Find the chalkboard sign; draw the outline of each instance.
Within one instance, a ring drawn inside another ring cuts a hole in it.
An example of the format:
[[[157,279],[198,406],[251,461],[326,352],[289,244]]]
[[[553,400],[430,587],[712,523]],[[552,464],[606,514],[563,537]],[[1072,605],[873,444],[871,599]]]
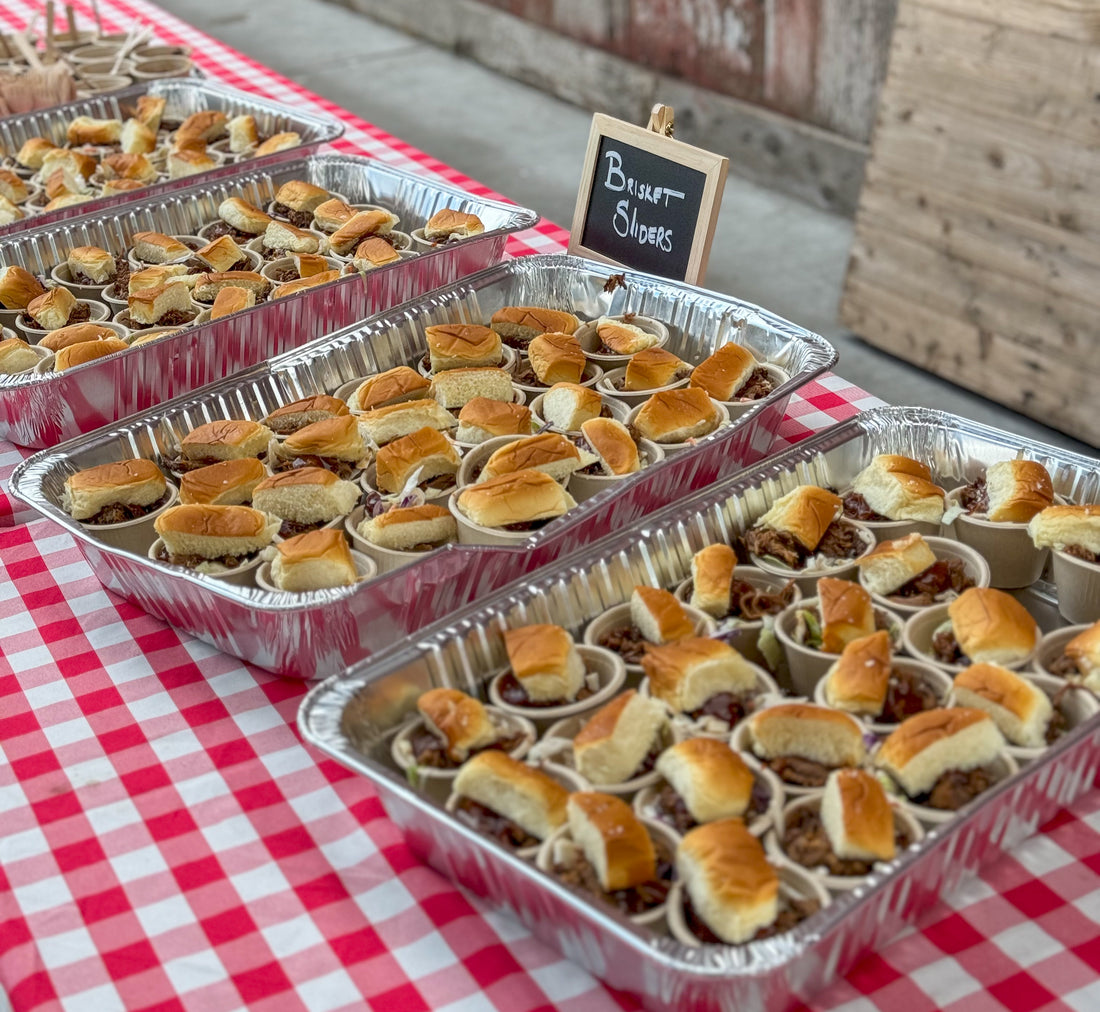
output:
[[[621,120],[598,114],[593,119],[570,240],[569,252],[658,275],[698,283],[704,277],[728,166],[728,159]]]

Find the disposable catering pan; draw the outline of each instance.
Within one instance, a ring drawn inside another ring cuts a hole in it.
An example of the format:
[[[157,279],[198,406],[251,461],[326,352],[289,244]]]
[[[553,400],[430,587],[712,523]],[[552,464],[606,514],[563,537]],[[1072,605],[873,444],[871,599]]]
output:
[[[230,117],[247,114],[255,118],[261,138],[285,132],[297,132],[301,139],[300,145],[268,155],[234,160],[208,172],[173,181],[163,180],[136,191],[139,199],[244,172],[283,161],[302,158],[340,137],[345,129],[338,119],[282,104],[208,80],[177,78],[151,81],[104,95],[0,120],[0,151],[13,156],[27,140],[38,135],[65,146],[68,125],[76,116],[125,120],[133,115],[137,99],[146,94],[166,99],[163,118],[167,121],[182,120],[193,113],[207,110],[224,112]],[[100,197],[71,207],[35,214],[32,220],[35,227],[134,201],[134,192],[112,197]],[[0,227],[0,235],[24,231],[29,221],[23,220]]]
[[[1052,473],[1057,491],[1085,501],[1100,499],[1100,462],[1065,453],[942,413],[914,408],[883,408],[870,410],[708,489],[453,614],[385,653],[313,688],[301,705],[298,724],[308,743],[374,782],[386,809],[417,854],[448,877],[515,913],[541,938],[615,988],[632,991],[651,1008],[706,1009],[782,1009],[810,997],[989,862],[1024,839],[1057,810],[1089,789],[1100,766],[1100,715],[1087,720],[1013,777],[994,787],[871,877],[859,888],[834,894],[830,905],[786,933],[738,947],[708,944],[694,949],[591,904],[571,889],[458,821],[414,786],[389,756],[392,738],[414,713],[417,696],[432,686],[449,685],[487,698],[488,678],[506,663],[500,630],[533,622],[560,623],[577,635],[590,618],[628,598],[635,583],[673,587],[690,572],[691,555],[708,542],[725,541],[746,529],[778,495],[805,481],[841,487],[877,452],[903,453],[927,461],[937,476],[970,476],[978,466],[1022,454],[1042,461]],[[1020,597],[1046,630],[1059,623],[1049,586],[1040,583]]]
[[[608,285],[611,268],[578,258],[555,255],[524,257],[501,264],[205,390],[195,398],[177,400],[123,426],[88,435],[23,462],[10,480],[13,493],[71,531],[103,583],[151,612],[234,655],[289,677],[318,677],[346,667],[516,577],[638,519],[685,494],[762,457],[768,453],[792,392],[834,363],[836,352],[821,338],[744,302],[645,274],[625,273],[618,287]],[[582,503],[517,546],[447,545],[419,561],[348,590],[290,594],[232,587],[105,546],[58,507],[65,477],[76,470],[133,456],[159,459],[178,450],[179,440],[194,426],[219,417],[263,418],[273,409],[311,393],[331,392],[355,377],[411,361],[425,351],[424,327],[445,321],[486,321],[498,307],[511,304],[569,306],[585,318],[636,310],[669,324],[672,351],[697,354],[735,337],[768,361],[781,362],[792,378],[724,430]]]
[[[394,264],[276,300],[67,371],[0,376],[0,437],[24,446],[45,447],[105,425],[211,383],[501,260],[508,234],[530,227],[539,219],[532,210],[473,196],[462,190],[358,156],[321,154],[198,185],[64,223],[31,229],[17,237],[0,238],[0,265],[18,264],[37,274],[47,274],[77,245],[97,245],[117,254],[126,251],[135,232],[149,230],[192,236],[202,224],[216,220],[219,202],[236,195],[265,208],[283,182],[299,178],[343,194],[352,203],[375,201],[393,209],[404,222],[423,223],[440,208],[451,207],[480,216],[486,232],[461,242],[445,245]]]

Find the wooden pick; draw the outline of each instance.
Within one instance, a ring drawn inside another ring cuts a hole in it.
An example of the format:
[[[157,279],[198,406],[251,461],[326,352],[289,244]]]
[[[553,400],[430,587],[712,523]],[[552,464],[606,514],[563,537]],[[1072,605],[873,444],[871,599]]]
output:
[[[75,42],[76,38],[76,20],[72,4],[66,3],[65,8],[67,23],[67,36],[70,42]]]
[[[21,33],[15,33],[10,37],[15,46],[31,68],[40,70],[43,69],[43,65],[37,53],[28,40],[26,36]]]
[[[102,21],[97,0],[91,0],[91,4],[93,15],[96,25],[97,37],[101,38],[104,35]]]
[[[663,136],[672,137],[674,133],[674,109],[670,106],[658,103],[653,106],[647,126],[647,129]]]
[[[56,60],[54,45],[55,18],[56,14],[54,0],[47,0],[46,9],[46,63],[52,63]]]

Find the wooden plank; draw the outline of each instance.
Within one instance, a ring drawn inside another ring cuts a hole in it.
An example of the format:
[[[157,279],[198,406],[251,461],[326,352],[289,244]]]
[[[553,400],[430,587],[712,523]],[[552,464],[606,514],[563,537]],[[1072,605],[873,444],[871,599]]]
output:
[[[912,4],[954,12],[978,20],[1048,36],[1083,42],[1100,42],[1100,13],[1094,0],[912,0]]]

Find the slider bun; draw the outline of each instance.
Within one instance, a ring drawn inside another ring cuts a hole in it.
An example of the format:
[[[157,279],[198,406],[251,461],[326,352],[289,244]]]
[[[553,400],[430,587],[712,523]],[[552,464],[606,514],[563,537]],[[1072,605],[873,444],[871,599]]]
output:
[[[245,254],[230,235],[222,235],[197,251],[194,255],[204,262],[215,272],[228,271],[243,258]]]
[[[301,136],[296,132],[290,131],[276,134],[270,137],[259,145],[256,149],[253,157],[260,158],[285,150],[299,146],[301,142]]]
[[[486,327],[470,324],[448,324],[429,326],[425,331],[432,373],[454,368],[500,365],[503,359],[501,340],[498,334]]]
[[[309,424],[331,417],[343,416],[349,414],[349,407],[345,402],[333,396],[322,394],[315,394],[275,409],[263,421],[275,431],[282,432],[295,431]]]
[[[423,229],[424,238],[431,243],[453,236],[467,237],[484,232],[484,225],[476,214],[462,212],[455,209],[445,208],[433,214]]]
[[[71,273],[79,271],[91,278],[95,284],[106,284],[113,278],[116,272],[115,257],[107,251],[95,246],[81,246],[70,249],[66,261]]]
[[[785,756],[797,756],[829,767],[856,766],[863,762],[866,750],[861,725],[856,719],[844,713],[817,705],[798,703],[784,703],[758,711],[749,718],[754,753],[766,760]]]
[[[219,290],[211,308],[211,319],[218,319],[252,307],[256,304],[256,297],[254,291],[234,286],[226,286]]]
[[[948,606],[948,612],[956,638],[962,651],[972,662],[1010,665],[1021,660],[1030,654],[1038,642],[1039,630],[1035,621],[1020,602],[1007,593],[993,589],[975,587],[966,590]]]
[[[392,509],[378,517],[364,519],[357,528],[358,534],[367,541],[380,547],[396,551],[409,551],[422,544],[439,544],[457,540],[457,522],[448,510],[433,504],[424,505]]]
[[[585,664],[568,631],[557,625],[542,624],[525,626],[504,631],[505,648],[513,674],[522,686],[530,699],[536,702],[572,702],[584,684]]]
[[[38,342],[39,346],[46,348],[51,351],[56,352],[76,344],[114,338],[118,338],[118,333],[108,327],[93,323],[81,323],[62,327],[47,334]]]
[[[498,750],[489,750],[473,756],[462,766],[454,780],[453,789],[455,794],[469,798],[516,824],[531,836],[543,840],[567,822],[566,808],[569,791],[543,771],[527,765]]]
[[[872,635],[876,628],[873,600],[868,591],[853,581],[824,577],[817,580],[818,603],[822,624],[822,650],[828,653],[840,653],[846,645],[854,640]]]
[[[349,414],[322,419],[307,425],[286,437],[279,447],[284,458],[308,455],[315,455],[355,463],[362,461],[370,453],[356,416]]]
[[[678,641],[695,636],[695,630],[693,620],[673,594],[665,590],[646,586],[635,586],[630,599],[630,615],[632,623],[640,629],[644,638],[651,643],[660,644]]]
[[[275,300],[300,293],[305,290],[338,281],[342,276],[339,270],[327,270],[278,285],[271,293],[271,298]]]
[[[596,331],[603,344],[612,349],[613,354],[632,355],[658,344],[660,339],[655,335],[639,327],[629,323],[604,317],[597,321]]]
[[[172,282],[159,287],[139,290],[129,295],[127,302],[131,319],[136,323],[152,326],[169,313],[178,312],[186,314],[190,312],[194,315],[190,288],[182,282]]]
[[[523,306],[508,306],[496,311],[492,316],[490,321],[491,327],[503,337],[523,341],[530,341],[539,334],[551,332],[573,335],[581,323],[573,313],[539,307]]]
[[[132,250],[136,259],[153,264],[162,264],[187,258],[192,252],[186,245],[171,236],[156,232],[146,231],[135,233],[132,237]]]
[[[779,879],[775,870],[768,862],[762,845],[745,827],[740,819],[724,819],[694,828],[685,835],[676,853],[677,873],[696,913],[717,936],[729,944],[739,944],[751,941],[758,931],[773,924],[778,914]]]
[[[973,708],[954,707],[930,710],[907,718],[882,744],[875,758],[876,765],[888,773],[911,799],[927,793],[943,773],[952,770],[966,771],[983,766],[997,758],[1004,748],[1004,740],[994,721],[987,713]]]
[[[400,252],[383,238],[376,236],[365,238],[355,248],[352,264],[359,270],[367,270],[397,262],[401,260]]]
[[[87,144],[104,146],[114,144],[120,139],[123,124],[117,119],[97,119],[87,116],[79,116],[70,121],[66,133],[69,144],[79,146]]]
[[[130,153],[122,152],[107,157],[102,160],[100,166],[101,175],[135,180],[145,183],[149,183],[156,179],[158,173],[156,168],[143,153]]]
[[[185,504],[245,505],[251,502],[253,491],[258,483],[269,474],[263,463],[257,457],[245,457],[221,461],[186,473],[180,479],[180,503]]]
[[[181,456],[190,460],[210,458],[225,460],[241,457],[260,457],[267,448],[273,434],[266,426],[248,419],[220,419],[203,424],[190,431],[181,442]]]
[[[48,212],[85,203],[93,199],[91,193],[65,193],[52,199],[45,205],[43,210]]]
[[[0,375],[14,375],[32,370],[40,360],[39,356],[27,342],[19,338],[0,339]]]
[[[690,387],[656,392],[650,396],[634,417],[634,425],[641,436],[663,444],[684,443],[690,439],[704,436],[715,430],[719,424],[720,416],[717,407],[703,389]]]
[[[731,584],[738,561],[735,551],[727,544],[716,543],[707,546],[694,555],[691,568],[692,588],[691,606],[699,609],[716,618],[722,618],[729,613],[731,598]]]
[[[543,419],[552,426],[564,431],[578,431],[584,422],[599,417],[603,408],[602,396],[592,388],[570,383],[556,383],[542,395],[541,412]]]
[[[864,585],[870,593],[886,596],[894,593],[911,580],[936,563],[936,556],[931,548],[920,534],[915,532],[898,539],[881,542],[868,554],[857,560],[862,576]]]
[[[1005,738],[1012,744],[1023,747],[1042,748],[1046,745],[1045,735],[1053,713],[1051,701],[1037,685],[1005,668],[992,664],[973,664],[956,675],[954,682],[954,698],[957,705],[983,710],[990,715]]]
[[[202,301],[211,301],[224,288],[228,286],[247,289],[256,296],[263,294],[271,283],[258,272],[246,271],[215,272],[199,275],[194,287],[193,293],[195,298]]]
[[[137,98],[135,107],[134,118],[153,131],[159,130],[162,114],[167,102],[166,98],[146,94]]]
[[[176,132],[175,137],[176,141],[181,139],[196,138],[208,142],[217,140],[227,132],[228,114],[218,110],[201,110],[189,115],[182,123]]]
[[[157,148],[156,132],[136,119],[130,119],[123,126],[119,141],[121,149],[124,153],[143,154],[150,154]]]
[[[357,211],[339,198],[329,198],[314,208],[314,222],[325,231],[333,232],[352,218]]]
[[[169,179],[173,180],[203,173],[219,167],[218,161],[212,156],[201,150],[176,150],[168,152],[167,161]]]
[[[331,251],[339,255],[348,255],[368,236],[390,234],[398,221],[398,216],[387,210],[378,208],[357,212],[334,232],[329,240]]]
[[[732,750],[726,741],[704,737],[685,739],[664,750],[657,759],[656,769],[682,799],[693,819],[700,824],[722,819],[743,817],[749,806],[755,781],[753,772],[739,755]]]
[[[602,888],[607,892],[630,888],[656,878],[656,852],[648,831],[626,802],[614,796],[592,791],[571,793],[567,798],[567,816],[572,838],[596,873]]]
[[[431,387],[430,381],[408,366],[399,366],[385,372],[368,378],[362,382],[349,399],[349,406],[352,410],[367,411],[383,406],[428,397]]]
[[[599,459],[600,464],[605,474],[619,476],[630,474],[641,470],[641,464],[638,447],[626,426],[617,420],[599,417],[583,422],[580,427],[581,433]]]
[[[649,680],[649,694],[663,702],[675,713],[689,713],[699,709],[708,699],[719,693],[730,693],[736,696],[745,696],[757,687],[757,670],[733,647],[717,639],[689,637],[670,644],[648,647],[642,659],[642,666]]]
[[[51,151],[56,150],[57,146],[51,141],[43,137],[31,137],[23,143],[16,156],[16,161],[22,166],[36,170],[41,168],[46,154]]]
[[[12,203],[19,203],[27,199],[29,191],[23,179],[10,170],[0,168],[0,194]]]
[[[576,506],[575,500],[549,475],[541,471],[523,470],[512,474],[505,474],[463,489],[458,494],[456,500],[457,508],[474,524],[489,528],[498,528],[513,524],[556,518]]]
[[[158,501],[167,491],[167,483],[163,474],[153,461],[142,459],[131,459],[97,466],[77,472],[66,479],[62,496],[62,506],[75,520],[83,520],[94,516],[107,505],[118,503],[125,505],[148,506]]]
[[[307,280],[321,274],[334,274],[339,275],[339,271],[330,269],[327,259],[323,256],[315,254],[289,252],[288,254],[294,263],[299,274],[299,280]]]
[[[16,221],[22,220],[25,216],[22,210],[6,196],[0,193],[0,224],[10,224]]]
[[[426,726],[436,734],[446,745],[446,750],[451,759],[458,762],[464,761],[471,751],[484,748],[494,743],[499,736],[487,710],[478,700],[456,689],[436,688],[422,694],[417,701],[417,706]]]
[[[287,222],[272,219],[267,225],[263,235],[262,244],[265,248],[300,253],[316,254],[320,251],[321,241],[319,237],[310,231],[296,227]]]
[[[383,492],[396,493],[401,491],[414,472],[419,472],[418,481],[424,482],[443,475],[453,475],[457,472],[461,459],[457,448],[438,430],[429,427],[425,427],[380,447],[375,460],[377,488]]]
[[[541,383],[550,386],[559,383],[580,384],[586,364],[586,356],[578,341],[569,334],[559,333],[548,333],[536,336],[531,341],[527,350],[529,362]]]
[[[573,472],[586,464],[580,452],[572,442],[559,433],[547,432],[538,435],[518,439],[501,447],[492,454],[486,462],[481,473],[481,481],[529,469],[545,473],[558,481],[565,482]]]
[[[230,151],[238,154],[247,152],[254,148],[259,142],[259,135],[254,116],[243,114],[234,117],[226,123]]]
[[[275,195],[275,202],[285,205],[295,211],[304,212],[313,212],[318,206],[331,199],[331,195],[327,190],[303,180],[290,180],[280,186]]]
[[[791,533],[809,552],[815,550],[830,524],[841,515],[844,506],[840,497],[820,487],[811,485],[800,485],[774,502],[771,508],[757,521],[757,525]]]
[[[10,265],[0,269],[0,306],[8,310],[24,309],[36,298],[46,293],[46,288],[26,269],[16,265]]]
[[[1070,640],[1066,645],[1064,649],[1065,654],[1076,661],[1079,669],[1087,677],[1100,666],[1100,622],[1096,622]]]
[[[475,397],[482,397],[509,402],[513,399],[512,376],[503,369],[494,367],[475,367],[450,369],[434,375],[431,382],[431,395],[446,409],[460,408]]]
[[[1050,476],[1045,467],[1035,461],[1025,460],[1001,461],[989,466],[986,472],[986,482],[989,499],[989,520],[993,522],[1028,523],[1032,517],[1053,504],[1053,489]]]
[[[645,391],[667,386],[681,378],[689,367],[675,355],[660,348],[648,348],[631,357],[625,369],[624,382],[624,389],[628,391]]]
[[[303,467],[266,476],[253,488],[252,501],[254,507],[279,518],[301,524],[326,523],[352,512],[361,492],[355,483],[341,479],[332,472],[320,467]]]
[[[116,336],[110,338],[75,344],[64,348],[55,354],[54,370],[58,372],[96,360],[128,349],[126,342]]]
[[[381,446],[426,427],[444,431],[452,429],[456,423],[454,416],[433,399],[426,397],[400,403],[390,404],[370,410],[359,416],[373,442]]]
[[[880,716],[884,707],[892,670],[891,659],[892,654],[889,634],[884,630],[850,641],[844,648],[840,657],[831,667],[825,677],[824,693],[827,704],[836,709],[851,713],[874,717]]]
[[[271,582],[282,591],[303,592],[353,585],[357,580],[358,574],[343,531],[327,528],[323,528],[292,537],[275,545],[276,553],[271,562]]]
[[[852,484],[853,491],[863,496],[872,510],[895,521],[908,520],[937,524],[943,516],[945,491],[932,481],[930,471],[926,465],[909,457],[892,454],[882,454],[873,458],[870,464],[857,475]]]
[[[884,788],[871,772],[854,769],[833,770],[827,778],[821,802],[820,815],[827,836],[834,852],[840,859],[866,861],[892,861],[896,855],[894,812],[888,800]]]
[[[496,436],[517,434],[528,435],[532,432],[532,417],[530,409],[526,406],[477,396],[466,403],[459,413],[459,425],[455,438],[462,443],[481,443]]]
[[[1052,547],[1059,550],[1071,545],[1080,545],[1093,552],[1100,553],[1100,505],[1056,505],[1045,508],[1030,520],[1028,529],[1036,548]]]
[[[77,302],[75,297],[67,288],[57,287],[33,299],[26,309],[26,313],[31,316],[39,327],[46,330],[55,330],[65,326]]]
[[[218,216],[229,225],[237,230],[255,235],[263,234],[272,220],[265,212],[239,197],[230,197],[222,201],[218,207]]]
[[[270,545],[280,526],[278,519],[246,506],[222,506],[202,504],[172,506],[157,516],[153,526],[171,555],[195,555],[211,560],[226,556],[246,556]]]
[[[190,287],[197,279],[199,275],[188,275],[186,265],[181,264],[167,264],[152,266],[130,274],[127,284],[128,295],[134,295],[141,291],[158,288],[170,283],[178,283]]]

